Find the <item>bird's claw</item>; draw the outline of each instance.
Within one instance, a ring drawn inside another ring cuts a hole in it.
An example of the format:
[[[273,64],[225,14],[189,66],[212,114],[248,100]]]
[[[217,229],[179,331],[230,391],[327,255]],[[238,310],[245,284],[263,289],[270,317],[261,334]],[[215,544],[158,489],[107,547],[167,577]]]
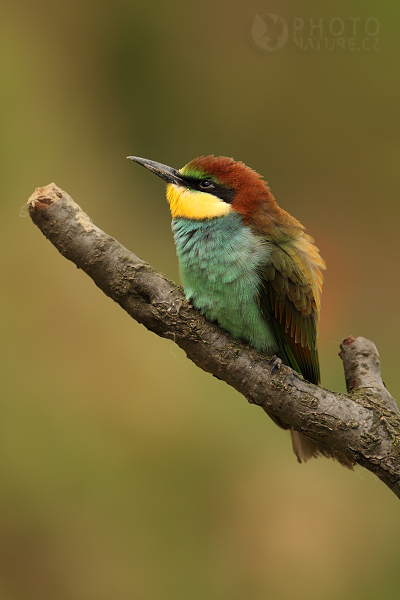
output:
[[[280,370],[283,363],[281,359],[277,356],[275,355],[273,356],[272,356],[268,362],[270,363],[268,364],[272,364],[271,375],[277,368],[278,372]]]

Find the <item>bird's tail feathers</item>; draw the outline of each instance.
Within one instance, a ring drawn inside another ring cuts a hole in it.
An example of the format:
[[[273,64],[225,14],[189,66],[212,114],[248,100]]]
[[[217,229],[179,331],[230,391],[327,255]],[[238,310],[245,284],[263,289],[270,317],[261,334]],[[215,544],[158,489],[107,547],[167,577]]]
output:
[[[320,454],[318,444],[314,441],[302,434],[291,429],[292,446],[295,454],[299,463],[305,462],[311,458],[316,457]]]

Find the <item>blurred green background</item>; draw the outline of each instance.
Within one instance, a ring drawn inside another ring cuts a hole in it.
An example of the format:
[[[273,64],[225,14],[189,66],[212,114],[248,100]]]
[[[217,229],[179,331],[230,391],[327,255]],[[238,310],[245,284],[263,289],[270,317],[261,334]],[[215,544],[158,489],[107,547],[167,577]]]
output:
[[[361,467],[352,472],[325,458],[297,465],[287,435],[225,384],[198,370],[173,343],[156,337],[128,317],[46,241],[21,208],[35,188],[54,181],[70,193],[99,226],[174,280],[179,278],[163,182],[124,158],[130,153],[180,167],[199,154],[223,154],[240,159],[266,177],[278,202],[309,229],[327,262],[319,346],[324,387],[345,390],[338,344],[348,334],[372,338],[381,353],[383,377],[393,396],[400,396],[398,368],[399,309],[399,113],[400,5],[395,3],[317,2],[163,2],[15,0],[1,5],[0,36],[1,94],[1,292],[0,517],[0,600],[156,600],[367,599],[399,597],[400,524],[397,498]],[[276,53],[262,48],[251,32],[254,18],[269,13],[281,15],[288,25],[288,42]],[[322,17],[323,36],[334,42],[343,21],[345,48],[299,50],[300,38],[321,37],[319,29],[309,30]],[[376,29],[375,20],[379,21],[378,48],[353,50],[353,26],[357,24],[356,47]],[[293,33],[293,18],[303,18],[304,30]]]

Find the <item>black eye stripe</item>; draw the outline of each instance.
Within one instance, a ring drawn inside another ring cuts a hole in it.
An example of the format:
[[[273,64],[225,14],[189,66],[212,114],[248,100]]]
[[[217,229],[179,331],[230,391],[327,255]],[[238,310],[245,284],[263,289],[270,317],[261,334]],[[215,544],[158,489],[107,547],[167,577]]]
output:
[[[221,186],[219,186],[215,189],[208,192],[218,197],[222,200],[227,203],[231,203],[233,200],[235,196],[235,190],[232,188],[225,188]]]
[[[194,190],[201,191],[205,191],[210,194],[214,195],[222,200],[227,203],[231,203],[235,196],[235,190],[232,188],[227,188],[220,185],[208,178],[200,179],[193,177],[182,176],[182,179],[187,183],[187,187]],[[211,185],[207,185],[208,181]],[[204,182],[206,185],[204,186]]]

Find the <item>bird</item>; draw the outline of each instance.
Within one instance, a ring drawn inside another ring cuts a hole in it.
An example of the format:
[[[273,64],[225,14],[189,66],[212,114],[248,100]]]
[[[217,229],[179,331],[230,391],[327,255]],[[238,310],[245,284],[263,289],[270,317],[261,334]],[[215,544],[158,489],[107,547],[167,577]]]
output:
[[[262,176],[242,162],[229,157],[209,155],[196,157],[179,170],[154,161],[134,156],[126,157],[143,166],[167,182],[166,194],[172,217],[172,228],[185,297],[208,319],[216,322],[234,338],[245,341],[251,347],[272,356],[277,366],[282,362],[301,374],[308,381],[317,385],[321,382],[317,343],[323,274],[326,265],[311,237],[300,222],[279,206]],[[320,454],[320,449],[315,441],[292,429],[277,417],[268,413],[281,428],[291,430],[292,446],[299,463]]]

